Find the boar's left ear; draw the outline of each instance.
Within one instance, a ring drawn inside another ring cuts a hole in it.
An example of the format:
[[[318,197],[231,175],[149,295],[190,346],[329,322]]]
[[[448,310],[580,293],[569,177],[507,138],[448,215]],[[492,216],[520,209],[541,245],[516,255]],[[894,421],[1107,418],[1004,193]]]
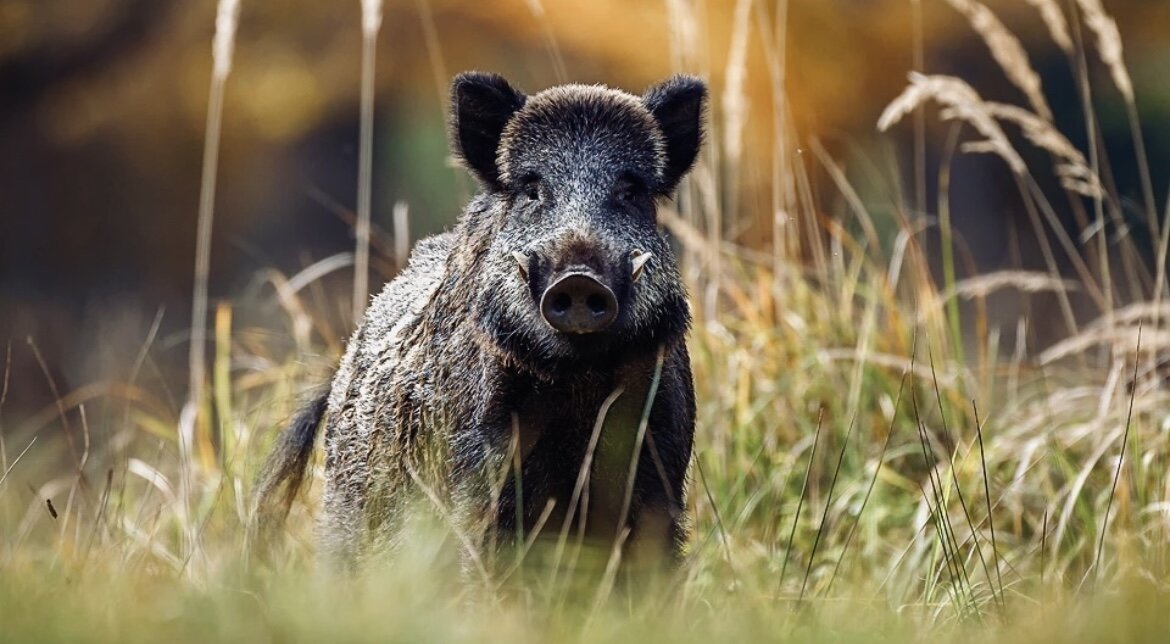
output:
[[[515,89],[501,75],[477,72],[465,72],[457,75],[452,84],[451,97],[451,136],[454,151],[485,187],[499,188],[499,170],[496,161],[502,131],[512,115],[524,105],[527,96]]]
[[[663,181],[659,191],[664,194],[670,194],[693,164],[701,144],[703,136],[703,110],[707,92],[704,82],[694,76],[676,75],[648,89],[643,96],[643,102],[658,123],[665,138],[666,158]]]

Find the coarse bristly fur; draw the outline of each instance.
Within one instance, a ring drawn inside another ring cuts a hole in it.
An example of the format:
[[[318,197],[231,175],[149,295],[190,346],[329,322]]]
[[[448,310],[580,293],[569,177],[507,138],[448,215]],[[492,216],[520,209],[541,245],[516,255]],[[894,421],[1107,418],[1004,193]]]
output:
[[[283,518],[301,480],[317,424],[325,425],[325,488],[318,535],[325,555],[344,568],[393,546],[409,499],[422,493],[445,510],[473,556],[506,552],[541,529],[550,537],[565,529],[606,551],[619,544],[624,560],[676,561],[685,539],[684,493],[693,440],[695,401],[685,336],[690,324],[689,308],[672,250],[656,223],[656,199],[669,196],[693,163],[701,143],[706,87],[699,79],[675,75],[638,96],[600,86],[562,85],[527,97],[497,74],[463,73],[452,83],[451,146],[482,186],[452,231],[419,241],[405,270],[376,297],[349,343],[329,392],[310,405],[272,454],[261,481],[256,516]],[[540,297],[559,274],[585,270],[612,291],[619,309],[610,327],[581,335],[558,331],[541,316]],[[616,390],[620,392],[602,419],[602,405]],[[643,442],[637,430],[650,403]],[[643,270],[632,258],[651,252]],[[588,466],[583,487],[577,477]]]

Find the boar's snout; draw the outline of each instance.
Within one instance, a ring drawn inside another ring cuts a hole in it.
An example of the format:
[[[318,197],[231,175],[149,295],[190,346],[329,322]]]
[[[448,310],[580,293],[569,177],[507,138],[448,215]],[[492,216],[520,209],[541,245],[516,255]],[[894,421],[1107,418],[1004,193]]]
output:
[[[542,316],[553,328],[562,333],[585,334],[600,332],[610,326],[618,315],[619,305],[613,291],[596,275],[590,271],[577,270],[564,273],[555,277],[541,297],[540,308]]]

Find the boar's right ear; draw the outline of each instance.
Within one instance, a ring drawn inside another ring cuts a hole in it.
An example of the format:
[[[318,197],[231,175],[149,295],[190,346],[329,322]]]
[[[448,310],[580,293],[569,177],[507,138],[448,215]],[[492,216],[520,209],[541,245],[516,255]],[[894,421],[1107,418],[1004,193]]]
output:
[[[524,105],[527,96],[513,88],[501,75],[478,72],[463,72],[454,79],[451,92],[451,133],[453,149],[481,183],[490,188],[499,188],[499,169],[496,162],[499,143],[503,129],[513,114]]]
[[[691,169],[703,139],[703,115],[707,89],[703,81],[695,77],[681,74],[672,77],[648,89],[643,96],[643,103],[656,120],[664,136],[666,157],[662,182],[658,190],[665,195],[672,193],[680,180]]]

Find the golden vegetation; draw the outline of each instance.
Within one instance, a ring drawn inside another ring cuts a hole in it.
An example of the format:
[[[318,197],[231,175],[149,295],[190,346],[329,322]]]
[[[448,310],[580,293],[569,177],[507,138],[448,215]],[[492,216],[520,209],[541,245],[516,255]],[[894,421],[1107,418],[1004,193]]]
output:
[[[782,18],[747,0],[736,3],[726,78],[707,153],[680,196],[661,216],[683,247],[697,321],[691,344],[699,399],[699,433],[689,501],[695,524],[687,563],[667,592],[625,594],[591,587],[582,598],[533,583],[516,593],[461,581],[441,564],[452,541],[442,523],[420,525],[417,539],[385,566],[349,582],[312,571],[312,494],[293,510],[287,559],[249,563],[242,547],[252,480],[263,449],[303,391],[324,379],[346,333],[327,322],[337,303],[318,278],[338,267],[331,257],[295,275],[264,278],[276,295],[220,303],[212,316],[210,369],[186,418],[189,442],[178,439],[179,413],[140,385],[156,334],[148,335],[128,380],[58,394],[58,406],[23,427],[0,433],[0,624],[13,639],[463,639],[467,640],[793,638],[809,640],[1135,641],[1165,633],[1170,522],[1170,396],[1165,365],[1170,345],[1165,271],[1169,228],[1150,195],[1142,205],[1156,260],[1151,263],[1130,242],[1107,239],[1107,223],[1119,217],[1121,198],[1104,178],[1098,149],[1080,150],[1054,126],[1035,71],[1006,26],[980,3],[950,0],[991,48],[995,62],[1025,93],[1029,107],[986,101],[962,78],[914,73],[877,124],[888,130],[932,100],[942,105],[955,149],[995,154],[1009,165],[1049,271],[1006,270],[958,280],[944,165],[937,209],[928,218],[894,191],[881,217],[859,197],[843,167],[816,141],[799,138],[786,99]],[[1057,3],[1032,2],[1088,92],[1090,77],[1068,32],[1082,23],[1097,36],[1099,57],[1126,101],[1138,141],[1135,99],[1121,60],[1116,25],[1095,1],[1066,17]],[[753,100],[743,90],[743,47],[750,24],[768,30],[770,100]],[[1059,323],[1026,313],[1007,326],[988,315],[991,299],[1008,291],[1056,296],[1063,316]],[[1069,233],[1035,175],[1051,171],[1091,215],[1083,239]],[[772,160],[767,200],[741,199],[739,171],[746,149]],[[681,65],[703,20],[689,3],[668,2],[667,10]],[[761,249],[735,245],[729,232],[743,219],[772,222],[772,243]],[[62,446],[63,468],[39,458],[42,428],[57,424],[75,441]],[[828,175],[845,206],[830,219],[815,202],[812,173]],[[1024,160],[1004,122],[1051,156],[1051,169]],[[924,232],[937,224],[941,238],[941,277],[934,278]],[[763,140],[744,126],[745,112],[767,112],[774,134]],[[1094,309],[1089,323],[1071,306],[1071,293],[1086,293]],[[257,326],[237,323],[267,307],[280,321]],[[1038,331],[1059,339],[1041,352],[1034,343]],[[23,375],[4,368],[1,393]],[[14,484],[17,478],[40,481],[28,495]],[[1074,275],[1064,275],[1057,256],[1070,258]],[[393,247],[374,234],[374,249]]]

